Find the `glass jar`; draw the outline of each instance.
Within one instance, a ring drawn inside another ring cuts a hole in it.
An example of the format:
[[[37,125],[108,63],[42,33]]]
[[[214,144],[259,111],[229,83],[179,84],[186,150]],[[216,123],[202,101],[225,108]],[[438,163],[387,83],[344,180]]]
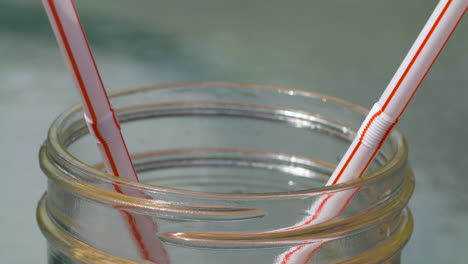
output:
[[[128,181],[105,173],[98,152],[83,120],[80,106],[75,106],[61,114],[51,126],[48,137],[40,151],[41,168],[48,178],[48,190],[39,203],[37,213],[39,225],[48,242],[49,263],[148,263],[139,253],[121,216],[122,212],[129,215],[150,217],[157,225],[157,232],[151,233],[161,242],[172,264],[275,263],[283,253],[297,246],[326,241],[310,258],[309,263],[400,263],[400,253],[411,234],[413,222],[407,204],[414,187],[414,179],[407,161],[407,146],[402,135],[395,129],[364,177],[345,184],[323,187],[354,136],[367,111],[360,107],[331,96],[279,87],[228,83],[193,83],[147,87],[114,94],[111,100],[122,126],[123,132],[140,178],[140,183]],[[323,195],[351,190],[358,191],[348,206],[338,217],[327,222],[292,230],[284,230],[310,215],[308,208]],[[114,192],[113,186],[134,191],[122,193],[144,193],[144,196],[134,197]]]

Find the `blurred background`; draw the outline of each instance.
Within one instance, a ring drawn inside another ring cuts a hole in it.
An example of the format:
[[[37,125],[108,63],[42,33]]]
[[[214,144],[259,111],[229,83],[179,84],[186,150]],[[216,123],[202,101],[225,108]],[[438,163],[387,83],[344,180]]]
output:
[[[329,94],[370,108],[383,91],[436,4],[437,0],[364,0],[356,1],[334,0],[325,1],[235,0],[158,1],[142,0],[78,0],[77,5],[108,91],[113,91],[144,85],[190,81],[219,81],[250,82],[285,86]],[[0,164],[2,171],[0,255],[3,263],[46,263],[46,244],[35,222],[35,206],[46,187],[46,179],[38,167],[37,152],[50,124],[59,113],[79,101],[56,44],[40,0],[1,0],[0,5],[0,148]],[[468,17],[462,22],[421,87],[399,124],[410,145],[410,161],[416,175],[417,186],[410,204],[416,223],[413,235],[403,254],[403,263],[466,263],[468,238],[468,177],[465,166],[468,159],[468,48]]]

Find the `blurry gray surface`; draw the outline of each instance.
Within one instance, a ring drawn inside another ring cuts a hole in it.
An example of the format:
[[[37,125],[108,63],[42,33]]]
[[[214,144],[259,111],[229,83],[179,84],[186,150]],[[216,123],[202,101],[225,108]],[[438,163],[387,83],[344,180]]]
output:
[[[171,82],[192,81],[229,81],[273,84],[327,93],[367,107],[377,100],[437,2],[433,0],[359,1],[279,1],[275,0],[253,1],[181,1],[79,0],[78,6],[108,90],[113,91],[137,86]],[[45,189],[46,180],[38,167],[37,152],[51,122],[64,109],[78,100],[39,1],[25,0],[1,0],[0,7],[0,96],[1,145],[0,162],[2,173],[0,255],[3,263],[45,263],[45,241],[36,226],[34,212],[36,203]],[[410,105],[399,126],[408,139],[410,146],[410,159],[416,175],[417,185],[411,204],[416,223],[413,237],[404,252],[403,263],[466,263],[468,238],[468,178],[464,166],[468,158],[468,115],[468,88],[468,19],[462,22]]]

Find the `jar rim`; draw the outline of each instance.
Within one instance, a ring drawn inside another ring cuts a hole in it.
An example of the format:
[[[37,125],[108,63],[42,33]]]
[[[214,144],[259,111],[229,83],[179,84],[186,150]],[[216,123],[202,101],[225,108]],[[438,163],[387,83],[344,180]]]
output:
[[[394,146],[395,151],[382,166],[360,178],[351,181],[329,186],[285,192],[265,193],[218,193],[195,191],[167,187],[148,184],[127,180],[99,170],[81,161],[77,158],[67,151],[65,144],[60,140],[59,131],[60,124],[69,117],[81,111],[82,107],[78,104],[69,108],[60,114],[50,127],[45,145],[48,153],[54,152],[56,156],[60,156],[60,160],[71,166],[76,170],[88,175],[92,175],[102,181],[127,187],[155,193],[163,193],[181,196],[214,197],[218,199],[277,199],[313,196],[342,191],[371,183],[382,178],[405,165],[407,157],[408,147],[405,139],[397,128],[392,131],[389,138]],[[280,93],[308,98],[317,98],[326,99],[328,102],[344,106],[357,112],[365,116],[369,112],[365,108],[336,97],[315,92],[270,85],[243,83],[213,82],[195,82],[191,83],[186,83],[164,84],[131,89],[110,94],[112,98],[153,90],[171,89],[185,87],[197,88],[210,87],[226,87],[246,89],[253,89],[268,90]],[[90,184],[81,182],[78,188],[91,188]],[[41,155],[41,165],[44,165],[45,159],[50,159],[49,155]],[[78,183],[79,179],[70,177],[67,181],[74,181]],[[126,199],[124,194],[116,194],[114,198],[121,196],[122,199]],[[112,192],[102,189],[104,193]],[[94,185],[92,189],[99,188]],[[46,173],[50,178],[51,174]]]

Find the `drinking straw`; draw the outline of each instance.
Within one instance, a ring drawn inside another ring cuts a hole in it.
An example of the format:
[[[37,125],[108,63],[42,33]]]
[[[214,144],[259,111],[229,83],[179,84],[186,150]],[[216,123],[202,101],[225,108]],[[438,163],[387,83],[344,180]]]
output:
[[[74,0],[42,0],[57,40],[73,78],[80,97],[84,112],[84,116],[90,132],[97,144],[107,170],[115,176],[138,182],[138,178],[120,130],[119,124],[110,103],[97,67],[74,4]],[[140,256],[144,259],[158,263],[169,263],[168,255],[162,244],[156,237],[157,225],[150,217],[131,214],[125,211],[121,211],[129,232],[133,239]],[[116,192],[128,195],[144,198],[144,193],[138,191],[124,190],[117,185],[113,185]]]
[[[333,185],[342,183],[362,177],[402,114],[450,37],[468,9],[468,0],[441,0],[432,14],[394,76],[378,101],[369,112],[357,133],[355,138],[330,178],[326,185]],[[331,193],[323,196],[310,207],[309,211],[311,216],[305,218],[294,226],[282,230],[291,230],[324,222],[333,219],[343,212],[359,189],[355,188],[347,191],[336,193]],[[312,258],[314,254],[327,241],[320,241],[312,244],[299,246],[292,248],[278,257],[277,262],[281,264],[292,263],[306,263]]]

